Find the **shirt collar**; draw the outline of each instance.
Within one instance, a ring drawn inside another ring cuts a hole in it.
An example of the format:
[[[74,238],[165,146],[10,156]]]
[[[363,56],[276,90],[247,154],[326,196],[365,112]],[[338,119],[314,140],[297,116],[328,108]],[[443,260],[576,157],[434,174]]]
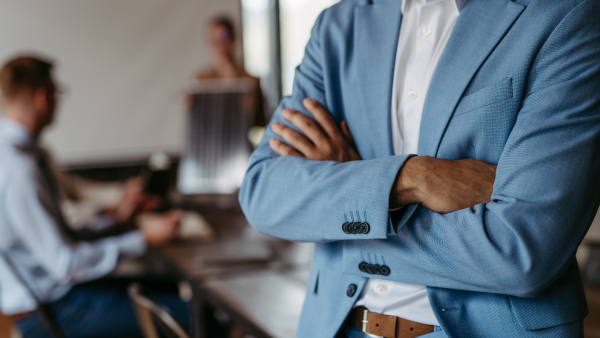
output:
[[[466,1],[467,0],[454,0],[453,3],[455,3],[456,7],[458,11],[462,10]],[[402,0],[402,13],[405,13],[405,9],[406,7],[407,1],[417,1],[415,0]],[[435,0],[421,0],[425,2],[425,3],[435,1]]]
[[[22,148],[36,148],[38,143],[36,138],[34,138],[28,130],[20,123],[11,119],[5,118],[0,118],[0,138],[4,139],[9,143],[15,146]]]

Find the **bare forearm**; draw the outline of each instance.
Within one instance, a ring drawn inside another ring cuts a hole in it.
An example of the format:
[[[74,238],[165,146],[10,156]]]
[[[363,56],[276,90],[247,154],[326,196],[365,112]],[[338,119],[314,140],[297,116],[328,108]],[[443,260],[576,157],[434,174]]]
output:
[[[429,157],[418,156],[410,158],[399,172],[390,194],[390,207],[396,208],[415,203],[420,203],[432,210],[441,213],[448,213],[474,206],[478,204],[490,202],[495,176],[496,166],[485,162],[472,159],[452,161]]]
[[[419,170],[423,157],[412,157],[407,160],[402,168],[399,172],[390,194],[390,208],[399,208],[410,204],[419,203],[421,200],[419,196],[419,187],[424,185],[423,182],[423,178]]]

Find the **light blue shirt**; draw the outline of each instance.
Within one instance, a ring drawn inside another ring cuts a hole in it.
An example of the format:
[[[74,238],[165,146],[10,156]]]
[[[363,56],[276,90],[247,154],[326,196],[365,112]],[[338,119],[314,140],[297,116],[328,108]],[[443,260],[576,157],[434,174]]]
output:
[[[62,230],[63,217],[57,202],[58,198],[45,178],[46,174],[35,159],[42,151],[37,142],[23,126],[11,120],[5,119],[0,122],[0,249],[8,258],[19,273],[20,278],[15,277],[6,261],[0,260],[0,311],[8,315],[35,310],[36,301],[44,303],[56,301],[65,295],[75,284],[97,279],[106,275],[114,269],[120,256],[134,256],[144,253],[145,243],[140,233],[136,231],[92,242],[73,242]],[[35,296],[27,295],[20,279],[25,282]]]

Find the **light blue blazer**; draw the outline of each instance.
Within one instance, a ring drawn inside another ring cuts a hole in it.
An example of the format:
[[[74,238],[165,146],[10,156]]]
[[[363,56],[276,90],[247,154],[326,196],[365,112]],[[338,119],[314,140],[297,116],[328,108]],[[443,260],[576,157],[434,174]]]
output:
[[[428,286],[429,301],[444,332],[431,335],[454,337],[582,337],[581,321],[588,313],[575,253],[591,223],[600,202],[600,0],[467,0],[433,77],[425,103],[420,134],[419,155],[455,160],[472,158],[498,164],[492,202],[449,214],[437,214],[420,205],[410,205],[400,217],[390,216],[388,198],[394,179],[409,156],[393,156],[390,119],[394,64],[401,17],[401,0],[346,0],[324,11],[316,21],[303,61],[296,71],[293,94],[283,99],[272,121],[286,123],[279,111],[286,106],[308,114],[301,104],[304,97],[314,98],[326,106],[337,121],[347,120],[363,160],[345,163],[320,162],[289,156],[278,156],[267,143],[274,135],[269,129],[258,149],[254,152],[240,194],[240,201],[249,223],[259,231],[282,239],[317,242],[298,337],[335,337],[370,275],[358,268],[361,262],[389,266],[389,275],[376,278]],[[349,234],[341,229],[344,222],[369,223],[369,233]],[[347,291],[352,283],[358,287],[355,293]]]

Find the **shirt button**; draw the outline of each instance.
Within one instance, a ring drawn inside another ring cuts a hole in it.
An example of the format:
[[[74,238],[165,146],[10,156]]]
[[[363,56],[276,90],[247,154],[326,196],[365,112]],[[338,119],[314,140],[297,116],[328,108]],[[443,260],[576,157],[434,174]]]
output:
[[[422,29],[422,33],[424,36],[428,36],[432,33],[432,29],[431,28],[427,26],[428,27],[426,27]]]
[[[380,292],[384,292],[387,291],[387,285],[385,284],[380,284],[377,286],[377,290]]]
[[[408,92],[408,94],[409,98],[414,99],[415,99],[419,96],[418,95],[417,91],[412,90]]]

